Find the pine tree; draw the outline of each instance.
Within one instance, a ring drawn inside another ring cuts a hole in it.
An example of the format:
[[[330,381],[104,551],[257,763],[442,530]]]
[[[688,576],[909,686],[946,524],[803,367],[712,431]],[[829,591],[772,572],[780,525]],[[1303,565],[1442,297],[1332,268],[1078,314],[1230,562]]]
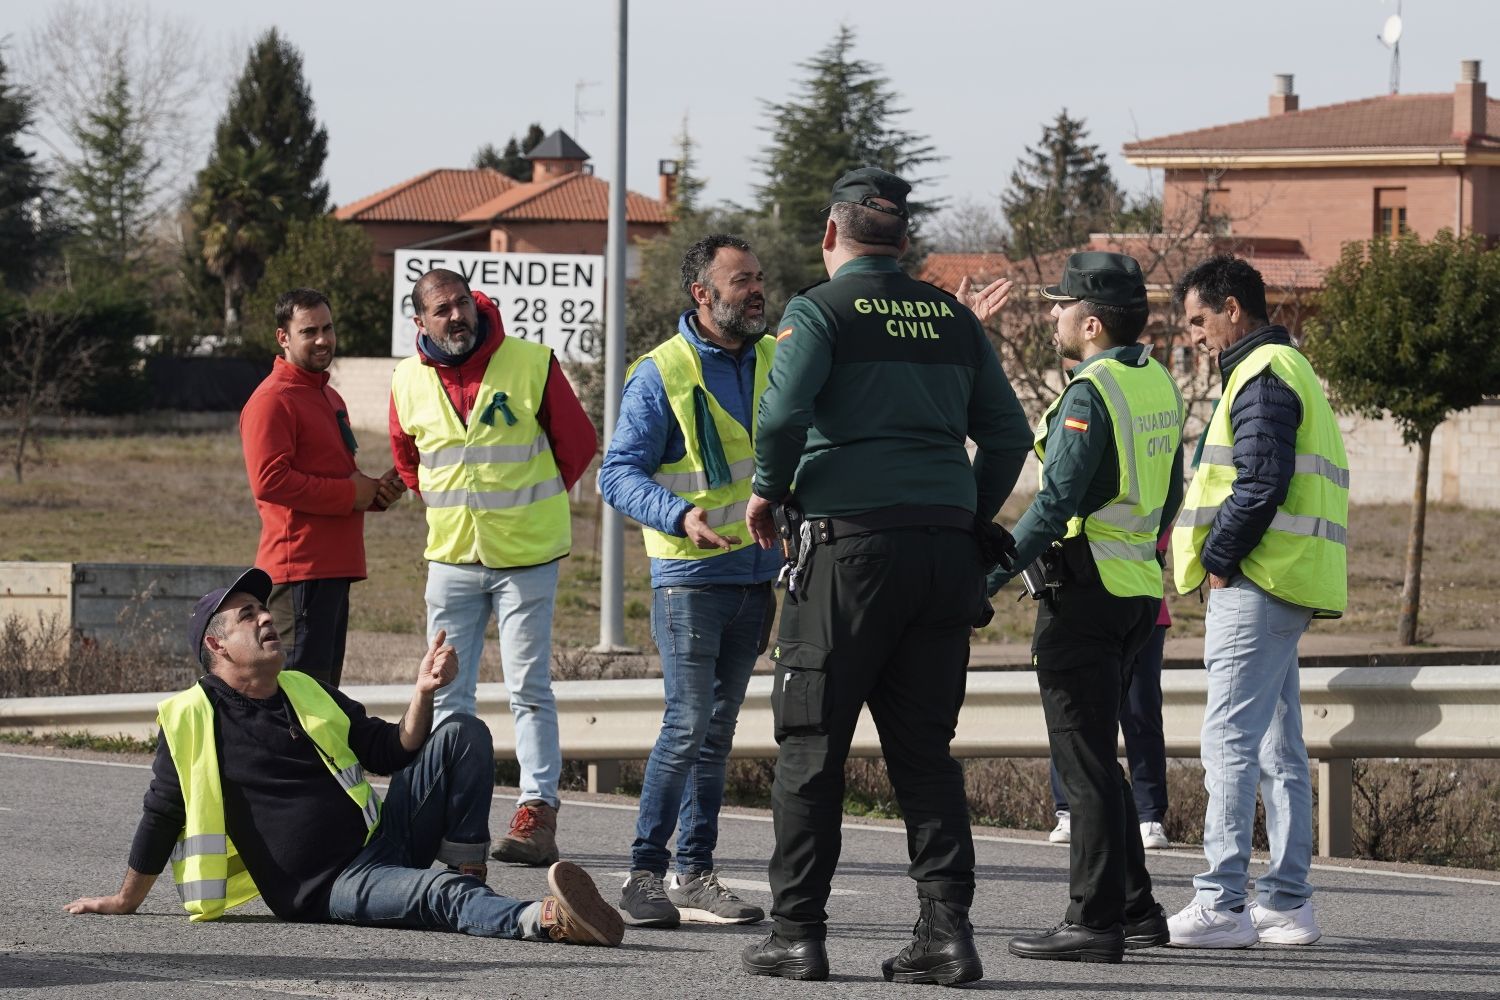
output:
[[[156,219],[155,205],[162,160],[151,155],[146,144],[146,131],[131,96],[131,86],[121,63],[116,65],[113,78],[99,106],[89,111],[79,123],[71,137],[80,155],[66,166],[60,178],[68,194],[66,209],[72,255],[84,269],[101,268],[104,275],[112,277],[126,274],[141,260],[148,246],[149,228]]]
[[[28,288],[37,272],[37,266],[50,249],[46,231],[38,220],[46,191],[44,174],[34,161],[34,154],[23,149],[18,140],[34,123],[31,97],[28,92],[9,83],[7,64],[0,55],[0,284],[17,292]]]
[[[674,219],[680,220],[692,217],[700,211],[699,203],[706,181],[699,176],[695,152],[697,144],[690,135],[688,117],[684,115],[681,132],[678,137],[678,155],[675,160],[676,170],[671,209]]]
[[[533,165],[525,156],[545,138],[545,133],[539,123],[531,123],[524,138],[519,141],[513,134],[505,145],[503,151],[497,151],[493,143],[487,143],[476,152],[473,161],[474,168],[486,168],[495,170],[521,182],[531,182],[533,175]]]
[[[272,27],[253,45],[216,131],[214,156],[221,156],[231,145],[247,153],[266,148],[278,163],[285,188],[275,193],[283,200],[287,220],[321,215],[327,211],[329,187],[321,177],[327,154],[328,132],[315,118],[314,103],[303,75],[303,60],[298,50]]]
[[[823,50],[800,66],[808,72],[796,97],[784,103],[766,103],[771,141],[763,160],[766,182],[757,189],[763,212],[775,216],[803,249],[806,276],[810,282],[820,276],[818,248],[826,219],[822,214],[833,182],[845,171],[862,166],[876,166],[897,173],[916,187],[920,180],[912,172],[937,159],[927,137],[895,126],[894,120],[907,112],[877,65],[853,57],[855,31],[845,24]],[[915,200],[911,205],[914,220],[920,219],[931,207]]]
[[[1010,188],[1002,197],[1002,207],[1011,229],[1014,251],[1023,256],[1076,246],[1086,242],[1091,232],[1106,228],[1118,217],[1125,200],[1099,147],[1089,144],[1085,119],[1072,119],[1064,108],[1052,123],[1044,126],[1040,144],[1030,147],[1010,175]]]

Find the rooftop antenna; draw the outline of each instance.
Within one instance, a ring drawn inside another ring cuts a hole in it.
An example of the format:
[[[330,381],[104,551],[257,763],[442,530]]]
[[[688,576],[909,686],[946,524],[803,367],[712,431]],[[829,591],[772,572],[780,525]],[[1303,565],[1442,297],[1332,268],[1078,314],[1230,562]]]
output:
[[[602,115],[603,111],[599,109],[590,109],[583,107],[582,96],[584,89],[591,87],[599,86],[599,81],[587,81],[580,79],[575,83],[574,123],[575,127],[573,137],[577,140],[581,135],[581,128],[582,120],[589,117],[596,117]]]
[[[1395,96],[1399,91],[1400,63],[1399,42],[1403,32],[1403,24],[1401,16],[1401,2],[1398,0],[1396,13],[1388,17],[1378,38],[1392,53],[1390,70],[1389,93]]]

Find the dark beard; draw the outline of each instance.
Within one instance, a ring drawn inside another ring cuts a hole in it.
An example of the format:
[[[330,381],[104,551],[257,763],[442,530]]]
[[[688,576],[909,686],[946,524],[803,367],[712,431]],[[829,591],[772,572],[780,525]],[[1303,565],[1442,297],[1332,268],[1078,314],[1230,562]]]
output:
[[[720,297],[715,289],[711,306],[712,317],[721,335],[732,341],[742,343],[750,338],[764,333],[767,324],[762,300],[762,316],[752,319],[746,316],[748,301],[735,305],[728,304]]]

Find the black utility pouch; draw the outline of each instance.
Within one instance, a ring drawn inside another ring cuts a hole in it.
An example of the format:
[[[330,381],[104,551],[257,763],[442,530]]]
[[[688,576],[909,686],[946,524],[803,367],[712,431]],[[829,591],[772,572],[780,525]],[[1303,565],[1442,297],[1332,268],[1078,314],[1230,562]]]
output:
[[[1061,555],[1067,581],[1083,585],[1094,585],[1099,583],[1101,578],[1085,535],[1078,535],[1063,540],[1061,544]]]
[[[829,650],[805,642],[777,638],[770,657],[776,663],[772,697],[773,718],[776,738],[780,739],[789,733],[797,731],[821,731],[825,723],[828,691],[826,665]]]

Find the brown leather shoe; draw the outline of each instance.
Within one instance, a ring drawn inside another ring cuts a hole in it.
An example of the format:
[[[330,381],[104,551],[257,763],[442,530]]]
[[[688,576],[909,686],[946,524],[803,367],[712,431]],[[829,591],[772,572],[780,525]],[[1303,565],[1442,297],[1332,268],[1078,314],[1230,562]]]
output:
[[[500,861],[537,867],[547,866],[560,860],[556,840],[557,810],[542,800],[530,800],[519,805],[512,819],[509,831],[490,856]]]
[[[619,911],[602,897],[590,876],[579,866],[570,862],[559,862],[552,865],[548,873],[548,882],[553,894],[542,898],[540,921],[542,931],[550,940],[581,945],[619,946],[624,936],[624,923]]]

